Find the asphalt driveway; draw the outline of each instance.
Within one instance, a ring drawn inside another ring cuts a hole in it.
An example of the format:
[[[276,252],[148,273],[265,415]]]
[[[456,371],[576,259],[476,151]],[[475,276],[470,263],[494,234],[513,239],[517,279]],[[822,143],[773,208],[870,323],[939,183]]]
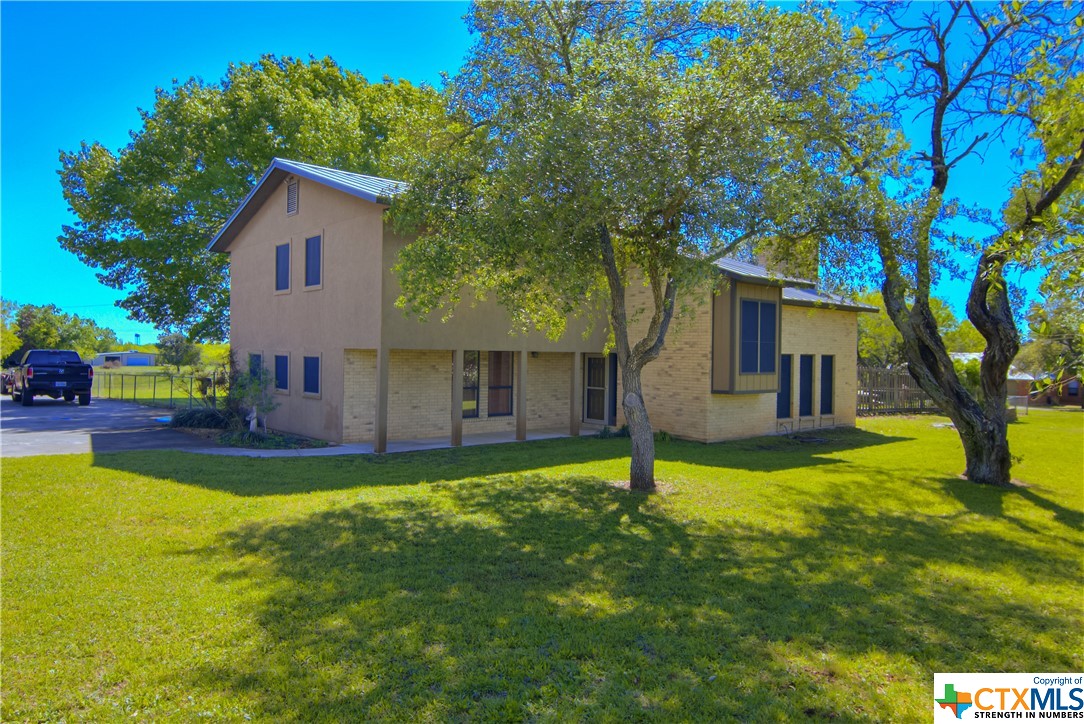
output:
[[[97,453],[155,449],[204,450],[215,447],[214,442],[171,429],[165,425],[172,411],[140,406],[132,403],[94,399],[88,407],[47,398],[35,398],[33,406],[25,408],[5,395],[0,401],[0,457],[12,457],[93,452]]]

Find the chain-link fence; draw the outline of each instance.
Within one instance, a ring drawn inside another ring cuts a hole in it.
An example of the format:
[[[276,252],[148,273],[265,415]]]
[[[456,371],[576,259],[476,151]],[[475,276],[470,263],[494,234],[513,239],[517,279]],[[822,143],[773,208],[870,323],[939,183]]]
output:
[[[97,398],[129,401],[151,406],[179,409],[188,409],[201,406],[221,406],[228,390],[225,376],[220,374],[210,375],[136,374],[96,371],[91,394]]]

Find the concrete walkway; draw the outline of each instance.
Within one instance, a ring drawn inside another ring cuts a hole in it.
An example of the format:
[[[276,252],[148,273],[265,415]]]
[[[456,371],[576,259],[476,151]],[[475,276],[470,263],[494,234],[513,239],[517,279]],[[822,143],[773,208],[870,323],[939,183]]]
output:
[[[111,400],[94,400],[88,408],[60,400],[36,399],[32,407],[24,407],[5,397],[0,402],[0,458],[79,453],[100,453],[142,450],[181,450],[200,454],[259,458],[308,457],[373,454],[373,443],[333,445],[324,448],[273,450],[223,447],[209,440],[168,427],[171,411]],[[450,437],[388,441],[388,453],[406,452],[450,448]],[[515,442],[513,432],[464,435],[463,446],[473,446]],[[567,437],[567,430],[528,432],[528,441]],[[598,433],[599,427],[582,425],[581,435],[588,436]]]

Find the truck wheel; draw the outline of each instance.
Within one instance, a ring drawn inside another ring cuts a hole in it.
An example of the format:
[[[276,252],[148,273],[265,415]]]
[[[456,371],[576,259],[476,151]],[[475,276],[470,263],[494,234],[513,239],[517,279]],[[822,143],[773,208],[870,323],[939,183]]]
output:
[[[63,394],[63,398],[65,402],[72,402],[75,398],[75,393],[71,391],[64,391]]]
[[[79,395],[79,406],[89,406],[91,401],[91,393],[87,392]]]
[[[22,406],[33,406],[33,394],[25,389],[21,393],[21,402]]]

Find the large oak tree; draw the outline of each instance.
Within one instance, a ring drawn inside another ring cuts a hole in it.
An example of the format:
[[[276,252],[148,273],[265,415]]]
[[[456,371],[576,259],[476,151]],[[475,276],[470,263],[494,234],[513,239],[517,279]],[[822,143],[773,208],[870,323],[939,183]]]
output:
[[[77,151],[60,153],[63,193],[77,220],[64,228],[59,243],[99,272],[100,281],[128,294],[119,304],[135,319],[200,340],[225,340],[229,330],[228,259],[206,251],[205,246],[275,156],[362,173],[393,176],[399,171],[386,159],[384,151],[407,126],[440,110],[434,90],[400,81],[370,84],[359,74],[340,68],[331,58],[303,60],[266,56],[257,62],[232,65],[221,82],[210,83],[194,78],[157,91],[153,109],[141,112],[142,127],[132,132],[130,143],[115,153],[99,143],[83,143]]]
[[[641,386],[641,369],[659,356],[684,293],[703,289],[711,278],[710,262],[752,240],[787,241],[786,249],[804,248],[839,229],[833,218],[853,194],[848,180],[856,163],[839,152],[839,144],[879,146],[852,94],[862,79],[860,51],[829,13],[806,8],[799,12],[748,4],[562,2],[531,4],[478,2],[470,8],[469,23],[477,38],[464,67],[446,91],[453,124],[426,138],[428,154],[413,171],[410,191],[392,207],[401,228],[420,235],[403,253],[399,267],[404,307],[417,314],[453,314],[464,293],[493,294],[521,325],[560,334],[569,315],[596,314],[607,316],[621,372],[622,407],[632,435],[631,487],[643,490],[654,488],[654,440]],[[631,285],[646,285],[648,302],[642,309],[629,300]]]
[[[884,268],[883,296],[888,314],[903,337],[903,350],[911,375],[953,421],[964,446],[967,478],[978,483],[1009,485],[1011,463],[1006,420],[1007,373],[1020,344],[1007,268],[1056,260],[1061,244],[1080,235],[1080,175],[1084,158],[1084,87],[1079,56],[1082,22],[1079,10],[1066,3],[975,3],[954,1],[913,7],[900,3],[870,3],[865,10],[873,22],[872,44],[881,54],[886,100],[925,129],[925,137],[897,164],[867,168],[860,174],[867,186],[872,235]],[[955,237],[946,222],[963,211],[953,198],[950,182],[962,161],[984,151],[986,163],[1013,163],[1012,158],[998,157],[996,141],[1004,141],[1018,162],[1017,190],[1003,209],[978,208],[967,215],[992,227],[990,235],[977,245],[966,314],[986,341],[981,368],[981,395],[972,395],[957,377],[931,305],[931,287],[953,252],[967,249],[973,241]]]

